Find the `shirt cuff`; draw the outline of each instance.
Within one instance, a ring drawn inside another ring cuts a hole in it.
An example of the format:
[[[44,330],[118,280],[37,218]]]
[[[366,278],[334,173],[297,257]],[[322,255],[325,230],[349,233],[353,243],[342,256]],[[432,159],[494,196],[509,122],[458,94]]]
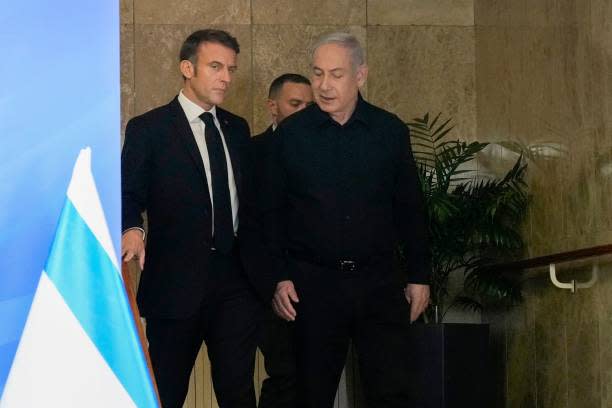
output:
[[[146,233],[144,229],[140,227],[130,227],[132,228],[128,228],[122,232],[122,235],[131,230],[139,230],[142,234],[142,240],[145,241],[146,235]]]

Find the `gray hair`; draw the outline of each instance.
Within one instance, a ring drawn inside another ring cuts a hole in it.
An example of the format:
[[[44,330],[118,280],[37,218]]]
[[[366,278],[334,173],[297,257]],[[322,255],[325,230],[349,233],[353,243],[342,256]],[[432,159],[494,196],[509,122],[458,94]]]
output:
[[[356,69],[365,63],[365,53],[358,39],[354,35],[344,32],[334,32],[332,33],[326,34],[319,38],[312,48],[311,57],[312,60],[317,49],[322,46],[328,44],[337,44],[349,50],[352,64],[354,69]]]

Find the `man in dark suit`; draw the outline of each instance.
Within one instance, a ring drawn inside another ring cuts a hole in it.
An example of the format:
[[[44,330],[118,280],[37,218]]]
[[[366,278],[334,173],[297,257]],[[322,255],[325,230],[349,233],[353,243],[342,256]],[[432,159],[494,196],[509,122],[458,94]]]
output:
[[[295,357],[292,324],[281,319],[270,310],[264,314],[261,337],[259,347],[264,357],[265,367],[268,377],[263,381],[258,408],[293,408],[296,403],[296,376]],[[275,129],[287,117],[311,104],[313,99],[310,81],[302,75],[290,73],[286,73],[274,79],[270,85],[267,106],[273,123],[261,134],[254,137],[256,168],[259,169],[255,186],[261,184],[261,170],[264,166],[267,146],[271,140]],[[258,267],[266,269],[268,265],[264,264]]]
[[[344,32],[324,36],[314,47],[312,85],[316,103],[293,115],[280,124],[274,135],[258,201],[264,242],[270,255],[269,265],[278,278],[272,306],[279,317],[295,322],[299,395],[298,407],[331,408],[351,339],[357,352],[364,392],[369,407],[385,408],[409,406],[406,340],[408,326],[423,312],[429,301],[429,279],[427,231],[421,191],[409,141],[409,129],[398,117],[366,102],[358,92],[368,76],[363,50],[355,37]],[[394,249],[401,242],[409,267],[403,280],[392,270]]]
[[[216,397],[221,407],[255,407],[253,376],[259,306],[239,261],[238,225],[244,177],[249,171],[243,158],[249,148],[249,128],[246,120],[216,106],[223,102],[237,66],[238,41],[225,31],[208,29],[194,32],[183,43],[180,53],[180,70],[184,79],[184,85],[178,96],[169,103],[130,120],[127,125],[125,142],[122,153],[122,220],[123,224],[122,253],[125,262],[137,257],[143,270],[138,293],[139,308],[146,320],[150,355],[163,407],[181,407],[186,396],[191,369],[203,340],[207,345]],[[146,263],[142,214],[145,210],[147,215]]]
[[[279,124],[287,117],[311,104],[313,99],[312,91],[310,81],[305,77],[301,75],[292,73],[285,73],[274,79],[270,85],[269,90],[268,99],[266,103],[272,123],[265,131],[255,136],[252,140],[254,157],[253,158],[254,166],[256,174],[254,187],[257,191],[265,165],[265,154],[274,133]]]
[[[310,81],[305,77],[301,75],[293,73],[285,73],[275,78],[270,84],[267,103],[267,107],[271,117],[272,123],[263,133],[255,137],[254,141],[262,141],[262,137],[267,138],[278,126],[285,118],[298,111],[303,109],[308,105],[312,103],[312,93]]]

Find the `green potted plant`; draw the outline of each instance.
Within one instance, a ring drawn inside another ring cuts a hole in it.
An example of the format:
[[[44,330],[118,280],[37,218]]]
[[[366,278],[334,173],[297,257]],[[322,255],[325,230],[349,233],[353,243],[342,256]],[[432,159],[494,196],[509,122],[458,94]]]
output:
[[[408,347],[416,351],[414,364],[421,367],[418,388],[421,407],[491,406],[486,390],[486,383],[492,379],[487,370],[488,324],[444,324],[444,317],[453,306],[478,312],[489,302],[508,304],[521,300],[519,283],[510,277],[489,271],[486,266],[515,257],[524,248],[520,228],[525,215],[528,201],[525,180],[526,165],[521,154],[510,170],[500,177],[491,176],[477,170],[477,157],[489,144],[451,139],[451,119],[442,120],[440,114],[434,117],[427,114],[408,123],[411,131],[411,142],[427,209],[431,254],[431,303],[425,314],[426,324],[413,325]],[[463,283],[457,291],[450,291],[449,278],[454,275]],[[403,263],[402,248],[398,247],[398,260]],[[402,271],[410,266],[403,265]]]
[[[477,311],[482,310],[484,302],[511,303],[521,300],[521,292],[517,282],[506,276],[491,273],[485,270],[485,266],[515,257],[522,249],[524,244],[520,231],[521,223],[525,216],[528,199],[524,178],[526,166],[521,154],[510,170],[502,177],[485,176],[478,172],[475,165],[477,156],[490,143],[455,141],[449,137],[453,128],[450,119],[440,120],[440,114],[432,118],[428,113],[422,118],[417,118],[406,124],[410,127],[413,151],[424,196],[427,211],[432,259],[431,266],[431,305],[425,314],[428,322],[441,323],[449,309],[456,307]],[[449,291],[449,277],[454,274],[463,274],[463,289],[454,294]],[[398,250],[400,263],[403,259],[401,246]]]

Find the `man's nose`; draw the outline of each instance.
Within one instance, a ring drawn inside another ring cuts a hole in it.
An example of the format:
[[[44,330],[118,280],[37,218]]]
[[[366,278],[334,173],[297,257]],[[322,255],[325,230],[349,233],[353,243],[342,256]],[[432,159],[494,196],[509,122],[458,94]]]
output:
[[[231,82],[232,76],[232,75],[228,68],[226,68],[222,70],[222,75],[221,80],[228,83]]]
[[[327,76],[326,75],[322,77],[319,88],[323,90],[325,90],[329,89],[329,80]]]

